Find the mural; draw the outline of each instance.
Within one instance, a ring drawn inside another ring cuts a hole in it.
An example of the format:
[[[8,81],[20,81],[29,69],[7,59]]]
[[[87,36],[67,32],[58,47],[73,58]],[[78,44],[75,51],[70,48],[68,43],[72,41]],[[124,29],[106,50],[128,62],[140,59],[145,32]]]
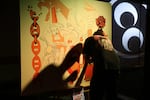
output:
[[[101,15],[105,17],[107,21],[105,26],[103,30],[107,33],[111,40],[112,28],[111,24],[112,18],[111,7],[110,3],[102,2],[94,0],[35,0],[20,0],[20,24],[21,58],[21,87],[22,95],[36,95],[50,91],[60,90],[65,89],[81,86],[85,87],[89,86],[89,84],[92,74],[92,69],[93,65],[91,64],[87,65],[86,70],[84,67],[84,59],[82,53],[83,44],[85,39],[93,34],[97,29],[95,22],[96,18]]]

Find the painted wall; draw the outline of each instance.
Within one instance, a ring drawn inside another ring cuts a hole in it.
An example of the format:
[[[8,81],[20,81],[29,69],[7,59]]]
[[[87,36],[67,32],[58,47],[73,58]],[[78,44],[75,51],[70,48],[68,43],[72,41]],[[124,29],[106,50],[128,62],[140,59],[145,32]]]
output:
[[[79,43],[83,44],[85,39],[89,36],[91,36],[97,29],[97,27],[95,23],[96,18],[101,15],[105,17],[106,19],[106,25],[103,30],[107,33],[111,40],[112,34],[112,12],[111,8],[112,8],[110,3],[103,2],[92,0],[45,0],[41,1],[37,0],[20,0],[20,32],[21,64],[21,90],[23,90],[32,80],[32,79],[38,75],[38,73],[42,71],[52,64],[54,64],[56,68],[57,67],[63,63],[63,61],[68,53],[75,45]],[[79,75],[82,70],[84,62],[81,54],[79,63],[74,63],[75,67],[72,67],[73,70],[78,70],[78,77]],[[65,78],[72,74],[67,69],[62,76],[62,78]],[[85,81],[84,78],[80,85],[84,86],[89,86],[89,81],[91,80]],[[76,80],[72,83],[67,83],[68,87],[74,87],[75,83],[78,79],[77,77]]]

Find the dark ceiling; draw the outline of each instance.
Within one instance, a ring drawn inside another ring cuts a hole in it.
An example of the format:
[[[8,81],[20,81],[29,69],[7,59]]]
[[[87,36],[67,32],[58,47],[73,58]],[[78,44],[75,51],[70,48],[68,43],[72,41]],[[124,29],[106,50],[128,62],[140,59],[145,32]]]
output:
[[[124,0],[125,1],[132,1],[137,3],[150,4],[150,0]],[[112,0],[97,0],[100,1],[110,2]],[[122,0],[122,1],[123,1],[123,0]]]

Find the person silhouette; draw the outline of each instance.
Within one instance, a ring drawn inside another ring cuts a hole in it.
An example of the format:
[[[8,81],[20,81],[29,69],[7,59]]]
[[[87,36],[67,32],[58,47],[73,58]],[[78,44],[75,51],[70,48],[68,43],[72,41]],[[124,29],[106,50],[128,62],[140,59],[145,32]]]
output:
[[[85,59],[87,63],[92,60],[94,64],[93,73],[90,83],[90,100],[103,100],[104,97],[107,100],[118,100],[117,95],[117,85],[119,73],[120,63],[119,58],[114,49],[113,46],[106,33],[104,33],[102,29],[105,25],[105,19],[103,16],[99,16],[96,20],[96,25],[98,26],[98,30],[95,32],[94,32],[93,36],[87,37],[84,43],[83,54]]]

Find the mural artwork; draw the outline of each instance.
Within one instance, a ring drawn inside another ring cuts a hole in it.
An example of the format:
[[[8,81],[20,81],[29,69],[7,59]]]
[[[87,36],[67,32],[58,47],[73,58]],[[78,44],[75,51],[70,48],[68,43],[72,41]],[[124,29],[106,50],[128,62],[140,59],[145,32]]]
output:
[[[82,86],[83,87],[89,87],[92,74],[93,64],[88,64],[85,68],[84,62],[84,58],[82,52],[83,46],[85,39],[93,34],[97,30],[97,26],[95,23],[97,16],[104,16],[107,21],[105,26],[103,29],[107,34],[111,41],[112,28],[111,24],[112,18],[111,20],[112,12],[110,3],[102,2],[94,0],[20,0],[20,24],[21,58],[21,89],[22,95],[39,95],[37,94],[43,95],[48,92],[57,91],[78,87]]]

